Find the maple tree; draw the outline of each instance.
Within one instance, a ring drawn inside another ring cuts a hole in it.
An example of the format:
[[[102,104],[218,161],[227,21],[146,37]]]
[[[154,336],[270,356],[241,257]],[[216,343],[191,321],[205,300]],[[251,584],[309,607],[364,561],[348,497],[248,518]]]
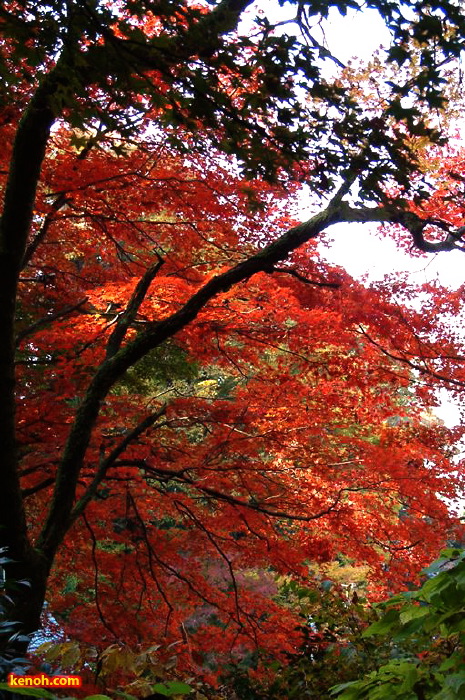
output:
[[[327,15],[328,4],[291,3],[302,39],[278,30],[262,14],[244,36],[238,24],[250,1],[224,0],[213,5],[155,2],[4,3],[0,11],[2,35],[2,185],[4,197],[0,230],[0,441],[2,445],[1,537],[13,561],[6,566],[8,575],[32,581],[27,595],[18,591],[15,614],[28,632],[38,629],[44,601],[66,631],[89,643],[99,625],[102,644],[121,638],[133,644],[162,639],[183,649],[185,664],[214,668],[231,650],[239,655],[253,643],[280,654],[300,643],[294,615],[274,600],[276,572],[308,578],[308,561],[329,562],[340,554],[371,565],[371,586],[395,587],[410,579],[449,537],[459,537],[459,524],[443,500],[459,496],[462,480],[449,448],[460,432],[425,423],[423,414],[442,379],[461,388],[460,340],[436,314],[439,299],[444,313],[457,311],[460,297],[434,290],[421,314],[401,302],[408,288],[367,289],[320,261],[314,239],[334,223],[376,221],[396,224],[422,252],[460,249],[459,220],[427,207],[416,138],[438,141],[439,135],[417,106],[443,107],[442,66],[460,50],[463,28],[461,9],[452,1],[438,4],[448,18],[439,34],[436,13],[421,4],[414,19],[406,20],[396,5],[373,2],[394,33],[389,59],[402,65],[414,54],[424,67],[370,110],[339,79],[323,79],[321,62],[335,60],[312,36],[311,21]],[[299,224],[288,198],[304,184],[311,188],[317,214]],[[408,92],[415,104],[405,108],[400,99]],[[356,3],[334,3],[342,12]],[[429,376],[429,384],[416,381],[417,374]]]

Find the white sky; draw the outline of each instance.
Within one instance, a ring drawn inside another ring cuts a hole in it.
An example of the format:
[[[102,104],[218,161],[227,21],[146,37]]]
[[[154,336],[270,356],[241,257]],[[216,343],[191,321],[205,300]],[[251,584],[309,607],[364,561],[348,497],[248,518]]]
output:
[[[412,258],[398,251],[393,241],[376,237],[376,226],[368,224],[340,225],[332,227],[326,236],[326,240],[335,240],[331,249],[322,251],[329,261],[342,266],[354,277],[368,276],[369,280],[381,280],[386,273],[397,271],[408,271],[412,276],[412,280],[419,283],[438,278],[442,283],[455,288],[465,283],[465,255],[458,252],[437,254],[419,258]],[[345,18],[333,9],[324,25],[324,32],[319,37],[337,57],[346,62],[353,58],[369,60],[375,51],[384,44],[388,44],[390,37],[389,32],[376,11],[368,10],[361,12],[349,11]]]
[[[465,283],[465,253],[456,251],[425,255],[420,258],[415,258],[398,251],[393,241],[388,238],[381,238],[376,234],[377,228],[372,224],[339,224],[330,228],[324,237],[324,241],[333,241],[330,248],[321,248],[322,255],[330,262],[345,268],[354,277],[359,278],[366,274],[369,281],[381,280],[386,274],[393,272],[408,272],[412,281],[418,284],[437,279],[444,285],[454,289]]]
[[[377,11],[368,9],[362,12],[348,11],[347,15],[343,18],[334,8],[330,10],[328,20],[324,22],[323,27],[324,35],[320,35],[328,49],[343,62],[347,63],[351,58],[369,59],[377,49],[390,43],[390,33]]]

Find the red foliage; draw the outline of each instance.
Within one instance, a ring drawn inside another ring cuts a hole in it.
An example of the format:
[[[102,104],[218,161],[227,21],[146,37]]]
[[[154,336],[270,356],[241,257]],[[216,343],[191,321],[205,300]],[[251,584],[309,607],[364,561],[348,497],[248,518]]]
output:
[[[79,483],[78,498],[83,496],[106,459],[109,465],[90,504],[69,533],[54,568],[47,601],[50,611],[72,637],[104,647],[117,639],[131,644],[174,643],[181,662],[198,670],[257,645],[279,656],[300,644],[294,617],[275,602],[275,574],[287,574],[308,583],[308,564],[342,557],[370,565],[370,588],[376,593],[406,585],[449,539],[461,536],[458,520],[447,510],[446,499],[457,499],[463,482],[458,468],[449,458],[457,433],[424,418],[443,374],[451,381],[463,381],[461,366],[442,355],[456,353],[457,338],[448,338],[436,315],[439,290],[427,289],[431,300],[421,314],[398,301],[402,290],[368,289],[319,260],[314,243],[308,243],[277,270],[259,274],[211,301],[183,331],[154,351],[111,390],[101,408]],[[23,479],[31,531],[38,532],[46,518],[57,465],[79,404],[97,367],[105,359],[106,345],[145,270],[160,258],[164,260],[131,324],[128,337],[179,310],[208,280],[272,240],[293,221],[284,192],[258,182],[245,184],[214,154],[183,160],[154,134],[138,144],[112,143],[110,138],[79,157],[77,136],[57,129],[45,163],[18,305],[18,425]],[[442,312],[455,309],[453,297],[442,297]],[[136,434],[135,427],[150,416],[155,419]]]

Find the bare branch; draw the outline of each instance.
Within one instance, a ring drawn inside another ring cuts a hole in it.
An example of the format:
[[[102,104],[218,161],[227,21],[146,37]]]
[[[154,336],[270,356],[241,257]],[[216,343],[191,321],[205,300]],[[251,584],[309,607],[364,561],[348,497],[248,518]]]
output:
[[[91,553],[94,570],[94,580],[95,600],[97,612],[101,622],[106,630],[111,633],[114,638],[118,639],[118,636],[109,624],[104,615],[100,604],[99,589],[100,579],[97,555],[97,540],[94,532],[90,524],[84,514],[84,523],[89,533],[92,545]]]
[[[454,231],[446,222],[428,218],[424,219],[414,213],[397,208],[389,204],[378,207],[365,207],[355,208],[344,202],[340,205],[344,208],[345,222],[375,222],[400,224],[409,231],[416,247],[424,252],[434,253],[455,250],[465,251],[465,246],[457,244],[463,234],[460,228]],[[435,242],[426,240],[423,232],[427,226],[433,226],[447,232],[443,240]]]
[[[32,487],[26,488],[27,489],[22,489],[21,493],[23,498],[25,498],[38,492],[44,489],[53,484],[55,480],[53,477],[49,477],[38,484]]]
[[[437,372],[426,366],[423,366],[404,356],[395,354],[389,351],[376,341],[359,325],[359,331],[369,342],[380,350],[382,354],[396,361],[398,361],[417,371],[421,374],[429,376],[447,384],[458,386],[463,388],[465,385],[465,381],[454,379],[455,378],[445,376]]]
[[[108,340],[107,344],[106,357],[111,358],[120,348],[129,327],[134,320],[140,307],[143,302],[151,283],[160,269],[164,262],[160,255],[156,253],[158,259],[157,263],[150,267],[139,281],[128,303],[124,312],[119,315],[116,325]]]
[[[272,272],[278,272],[285,273],[291,275],[295,277],[300,281],[306,284],[316,286],[336,289],[341,287],[341,283],[331,282],[323,282],[319,281],[311,280],[307,278],[295,270],[291,268],[279,267],[273,267]]]
[[[155,413],[148,416],[126,434],[124,438],[110,453],[107,457],[101,460],[99,467],[91,483],[81,498],[76,504],[70,516],[71,522],[74,522],[83,512],[88,504],[96,494],[98,487],[104,478],[109,468],[114,465],[119,456],[125,451],[127,447],[145,432],[148,428],[152,427],[161,416],[165,414],[167,406],[165,404]]]
[[[69,200],[64,192],[58,195],[53,202],[50,210],[45,217],[42,225],[31,242],[30,242],[25,251],[21,265],[21,269],[24,269],[29,263],[38,247],[44,240],[51,225],[55,219],[56,213],[67,204]]]
[[[339,503],[344,492],[349,491],[354,489],[340,489],[336,495],[332,503],[326,508],[312,515],[301,515],[279,510],[274,510],[267,507],[260,502],[251,499],[248,501],[234,496],[228,493],[224,493],[206,486],[187,476],[188,469],[173,471],[168,470],[157,467],[155,468],[150,466],[143,460],[124,460],[118,463],[121,466],[138,466],[154,478],[163,481],[169,481],[174,479],[191,486],[203,494],[224,502],[276,518],[282,518],[290,521],[309,522],[319,519],[331,513]]]

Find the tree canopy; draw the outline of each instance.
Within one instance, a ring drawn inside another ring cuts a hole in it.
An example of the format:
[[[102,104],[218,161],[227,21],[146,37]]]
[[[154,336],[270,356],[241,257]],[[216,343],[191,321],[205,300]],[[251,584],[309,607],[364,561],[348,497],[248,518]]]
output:
[[[460,434],[428,419],[439,386],[462,390],[462,339],[448,321],[460,313],[461,296],[430,286],[421,313],[409,303],[413,290],[399,280],[370,290],[320,261],[316,237],[336,222],[389,224],[396,239],[426,253],[461,249],[461,155],[440,159],[438,147],[445,141],[451,65],[463,46],[465,25],[459,3],[371,2],[393,34],[386,71],[364,76],[376,94],[366,97],[349,69],[322,44],[315,29],[332,8],[344,14],[359,3],[280,3],[279,20],[246,0],[207,2],[5,2],[0,9],[1,93],[0,349],[1,541],[12,560],[5,563],[8,576],[29,579],[32,589],[15,593],[15,614],[27,633],[39,628],[43,604],[65,631],[87,643],[98,633],[103,642],[178,644],[184,665],[205,672],[255,646],[280,655],[300,644],[295,615],[278,603],[275,576],[288,575],[307,582],[310,562],[330,563],[342,556],[369,567],[367,587],[373,597],[417,580],[418,572],[448,540],[460,540],[462,524],[445,503],[460,498],[463,479],[452,448]],[[295,202],[304,192],[315,213],[300,223]]]

